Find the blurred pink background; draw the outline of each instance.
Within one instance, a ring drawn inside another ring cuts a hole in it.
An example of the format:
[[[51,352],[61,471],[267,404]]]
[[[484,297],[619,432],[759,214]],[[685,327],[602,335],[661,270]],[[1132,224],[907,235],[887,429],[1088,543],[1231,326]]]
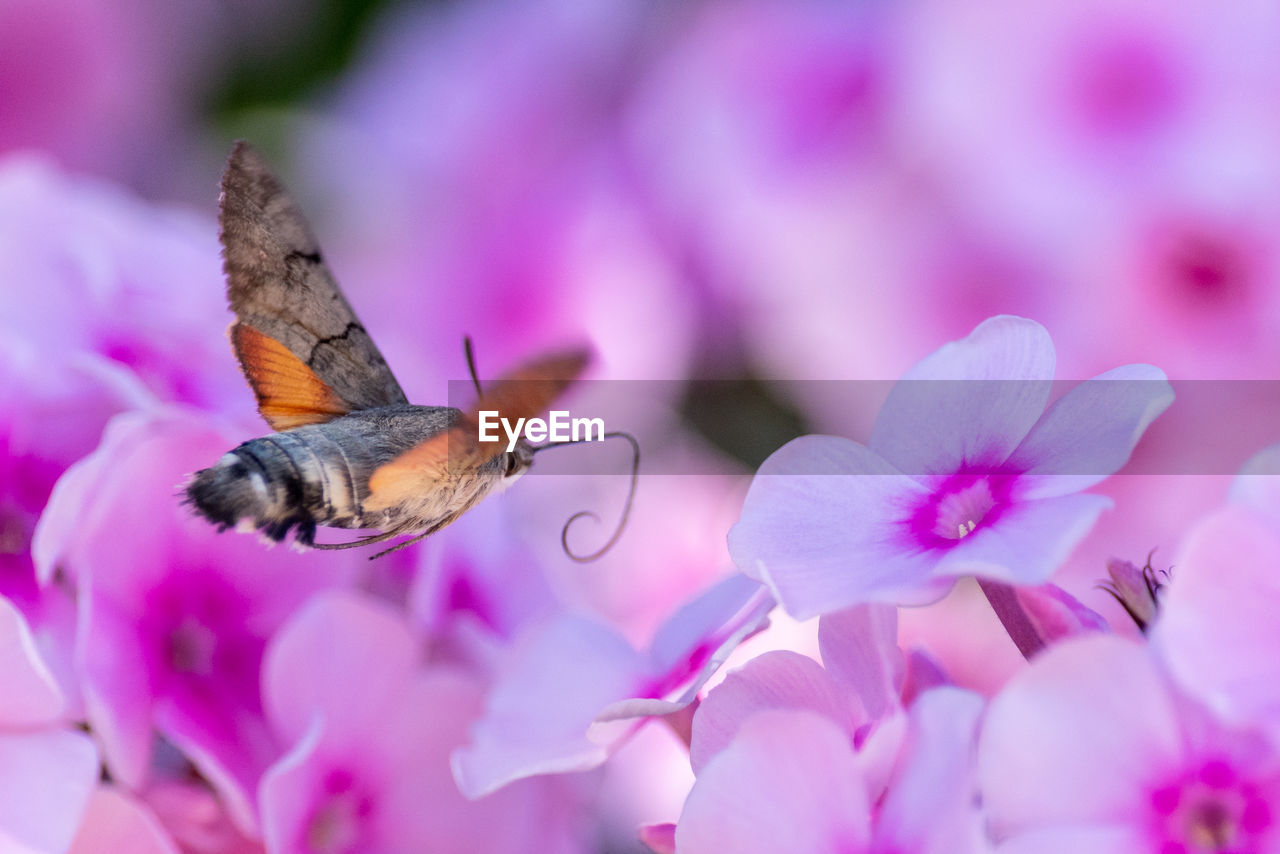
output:
[[[574,565],[559,551],[558,528],[575,509],[598,508],[607,525],[627,488],[621,477],[533,478],[422,548],[347,583],[398,608],[439,664],[466,672],[443,687],[476,708],[512,638],[551,613],[589,614],[640,650],[677,605],[732,571],[724,541],[752,471],[773,448],[802,431],[868,438],[870,414],[803,380],[893,380],[921,357],[996,313],[1039,320],[1055,338],[1059,379],[1081,380],[1128,361],[1154,363],[1175,380],[1280,380],[1280,6],[1268,2],[1156,4],[1134,0],[827,2],[820,0],[523,0],[188,2],[153,0],[0,0],[0,528],[0,591],[25,613],[68,694],[67,720],[79,720],[74,618],[35,583],[34,533],[59,476],[97,449],[113,416],[180,411],[235,443],[265,432],[228,349],[216,221],[218,176],[232,139],[247,138],[264,150],[301,201],[348,296],[414,403],[445,403],[448,381],[465,379],[461,337],[473,336],[485,379],[540,351],[584,340],[595,348],[592,380],[665,380],[616,427],[663,437],[644,449],[647,468],[715,474],[642,476],[634,515],[619,547],[596,565]],[[552,803],[561,850],[637,852],[636,824],[674,820],[691,779],[683,748],[669,730],[651,725],[590,783],[512,794],[530,815]],[[1120,475],[1098,489],[1117,500],[1055,580],[1114,621],[1120,609],[1095,587],[1111,555],[1165,566],[1190,522],[1224,500],[1231,470],[1193,476]],[[901,641],[926,646],[959,683],[991,692],[1019,659],[992,619],[990,635],[956,628],[982,622],[986,604],[966,585],[939,605],[903,614]],[[183,761],[129,796],[186,851],[261,851],[262,827],[206,804],[208,769]],[[1275,416],[1275,395],[1255,394],[1230,410],[1172,408],[1167,417],[1240,461],[1272,441],[1219,426]],[[781,619],[744,649],[814,649],[813,628]],[[728,380],[715,400],[685,391],[692,379]],[[548,850],[552,841],[493,841],[493,850]],[[186,440],[180,470],[214,460]],[[279,571],[282,557],[270,554],[259,571]],[[135,499],[167,508],[167,495]]]

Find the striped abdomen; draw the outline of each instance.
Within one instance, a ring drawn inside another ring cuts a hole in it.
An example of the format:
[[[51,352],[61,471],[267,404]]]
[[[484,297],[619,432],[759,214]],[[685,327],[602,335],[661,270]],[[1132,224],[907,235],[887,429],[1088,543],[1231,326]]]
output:
[[[359,411],[324,423],[287,430],[244,443],[227,454],[212,467],[197,472],[187,488],[188,501],[220,528],[249,525],[277,542],[295,527],[297,542],[311,545],[317,525],[409,531],[430,528],[439,505],[448,503],[448,496],[423,496],[421,500],[370,512],[365,505],[369,497],[369,478],[377,468],[457,422],[461,412],[449,407],[399,405]]]

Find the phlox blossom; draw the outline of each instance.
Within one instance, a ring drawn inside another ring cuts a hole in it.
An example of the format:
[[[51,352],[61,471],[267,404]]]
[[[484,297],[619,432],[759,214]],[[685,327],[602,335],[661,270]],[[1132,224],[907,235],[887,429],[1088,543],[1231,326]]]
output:
[[[1151,648],[1111,635],[1097,635],[1064,643],[1036,659],[993,700],[979,742],[979,779],[993,834],[1001,841],[1000,854],[1054,854],[1087,850],[1096,854],[1262,854],[1280,849],[1280,755],[1256,727],[1240,727],[1222,719],[1169,680]]]
[[[66,699],[37,650],[31,630],[21,613],[7,600],[0,597],[0,767],[5,771],[0,777],[0,850],[34,854],[60,854],[69,846],[97,784],[99,771],[98,751],[88,736],[68,726]]]
[[[359,558],[266,551],[253,537],[218,533],[179,502],[176,488],[191,472],[234,445],[236,440],[207,424],[206,418],[182,410],[123,414],[109,423],[100,448],[70,469],[60,480],[37,529],[35,550],[42,579],[75,585],[78,611],[74,657],[89,723],[99,741],[113,780],[137,791],[151,778],[156,734],[162,735],[195,765],[220,794],[237,825],[251,833],[256,826],[253,797],[260,775],[282,750],[263,717],[259,669],[268,640],[281,623],[315,591],[353,582]]]
[[[896,642],[896,608],[870,604],[821,618],[819,641],[823,664],[795,652],[778,650],[755,657],[709,692],[694,716],[689,760],[698,779],[675,829],[675,843],[682,852],[787,850],[801,852],[973,852],[985,850],[973,779],[972,748],[982,701],[977,695],[938,684],[937,671],[902,653]],[[648,835],[661,840],[657,827],[646,830]]]
[[[1171,674],[1187,691],[1192,691],[1224,719],[1242,725],[1263,726],[1280,737],[1280,670],[1271,651],[1280,648],[1280,624],[1275,617],[1280,604],[1280,538],[1275,519],[1256,513],[1251,506],[1230,504],[1194,526],[1177,554],[1169,583],[1160,592],[1160,613],[1150,636]]]
[[[1280,848],[1280,668],[1271,652],[1280,642],[1274,615],[1280,599],[1280,540],[1266,502],[1265,452],[1245,467],[1232,492],[1237,500],[1197,523],[1186,535],[1158,597],[1146,646],[1103,635],[1064,644],[1031,663],[992,703],[980,744],[980,770],[993,829],[1009,852],[1093,851],[1132,854],[1271,854]]]
[[[683,606],[659,628],[647,650],[637,650],[613,629],[587,617],[562,614],[529,626],[503,655],[483,713],[472,726],[470,742],[454,753],[453,768],[461,791],[471,797],[481,797],[519,779],[539,774],[583,771],[599,766],[628,735],[649,718],[681,712],[695,702],[698,691],[744,638],[762,628],[774,603],[757,583],[735,574]]]
[[[203,214],[185,208],[147,203],[117,186],[64,174],[43,158],[17,155],[0,160],[0,276],[26,286],[0,290],[0,326],[12,358],[28,381],[39,378],[50,386],[40,396],[63,400],[63,422],[45,426],[59,438],[102,427],[93,409],[82,424],[66,398],[69,375],[89,375],[113,392],[129,379],[161,400],[185,403],[219,412],[247,406],[250,400],[227,347],[224,329],[231,316],[225,305],[225,288],[219,265],[213,199]]]
[[[902,709],[901,694],[906,682],[907,660],[896,643],[898,621],[895,607],[868,604],[822,618],[819,629],[819,646],[823,664],[790,650],[776,650],[759,655],[731,673],[703,699],[693,719],[689,761],[697,774],[717,753],[731,743],[745,721],[764,710],[803,709],[822,714],[846,731],[851,742],[865,737],[868,731]]]
[[[923,693],[899,725],[857,750],[847,731],[829,717],[807,709],[766,709],[746,719],[728,746],[714,756],[700,772],[675,829],[676,849],[684,854],[701,854],[729,850],[743,854],[789,851],[798,854],[866,854],[883,851],[917,854],[967,854],[988,851],[980,821],[972,768],[973,740],[983,701],[975,694],[946,686]]]
[[[1149,423],[1172,402],[1172,392],[1161,370],[1147,365],[1125,365],[1079,385],[1048,407],[1056,357],[1046,329],[1031,320],[1002,315],[983,322],[966,338],[946,345],[914,366],[894,388],[878,417],[868,445],[832,436],[804,436],[783,446],[760,466],[728,543],[739,569],[767,584],[790,614],[802,619],[864,602],[922,604],[937,600],[962,576],[972,575],[1013,584],[1040,584],[1047,579],[1110,503],[1106,497],[1078,493],[1122,467]]]
[[[263,670],[265,706],[274,731],[292,749],[265,774],[260,791],[265,843],[271,854],[332,854],[502,851],[507,852],[573,852],[577,796],[564,779],[526,781],[480,802],[467,802],[459,792],[449,771],[449,752],[464,739],[466,723],[479,711],[484,686],[473,674],[453,665],[427,665],[405,619],[389,606],[355,593],[334,591],[316,596],[273,637]]]

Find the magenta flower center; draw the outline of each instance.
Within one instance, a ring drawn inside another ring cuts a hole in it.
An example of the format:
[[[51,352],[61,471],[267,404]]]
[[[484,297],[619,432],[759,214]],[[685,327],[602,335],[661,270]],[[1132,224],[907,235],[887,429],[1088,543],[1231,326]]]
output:
[[[187,617],[169,635],[169,662],[176,672],[207,676],[213,673],[217,639],[215,631],[197,619]]]
[[[323,792],[318,804],[306,826],[305,837],[305,850],[314,854],[345,854],[363,849],[361,842],[363,825],[372,812],[373,806],[371,799],[357,790],[353,775],[344,771],[332,771],[325,780]]]
[[[1008,496],[1014,475],[957,474],[948,477],[935,487],[931,495],[917,507],[909,521],[912,537],[920,547],[949,549],[985,525],[990,525],[1009,502]]]
[[[1231,854],[1235,852],[1256,850],[1260,838],[1272,825],[1272,817],[1266,801],[1252,784],[1239,778],[1232,767],[1223,761],[1209,761],[1187,779],[1154,791],[1151,798],[1155,821],[1155,833],[1160,842],[1159,854]]]
[[[254,605],[212,569],[194,568],[173,573],[146,595],[137,630],[148,652],[148,663],[156,693],[177,703],[189,714],[209,717],[208,726],[225,725],[229,706],[251,710],[260,709],[259,676],[265,641],[245,617],[255,613]]]
[[[937,505],[933,531],[936,535],[945,539],[961,539],[973,532],[993,508],[995,503],[988,482],[983,478],[953,492],[943,495]]]
[[[28,547],[29,539],[26,528],[21,518],[15,513],[6,512],[0,508],[0,554],[20,554]]]

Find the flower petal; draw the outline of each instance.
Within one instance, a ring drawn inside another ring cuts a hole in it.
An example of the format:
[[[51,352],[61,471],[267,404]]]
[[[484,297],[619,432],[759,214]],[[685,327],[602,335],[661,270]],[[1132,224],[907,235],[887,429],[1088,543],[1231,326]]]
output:
[[[690,749],[690,762],[696,775],[718,753],[730,744],[745,721],[761,711],[769,709],[805,709],[824,715],[843,729],[851,739],[860,721],[856,709],[856,700],[849,688],[838,683],[813,659],[791,651],[780,650],[766,653],[751,660],[740,669],[729,674],[721,684],[708,693],[694,716]]]
[[[121,614],[111,603],[92,597],[88,574],[80,577],[79,618],[80,627],[76,641],[76,658],[83,682],[82,690],[89,721],[102,748],[103,759],[114,779],[131,788],[140,788],[146,776],[153,747],[152,732],[153,692],[149,683],[145,654],[131,618]]]
[[[996,850],[996,854],[1079,854],[1084,851],[1093,854],[1132,854],[1150,846],[1150,837],[1134,828],[1116,825],[1109,826],[1067,827],[1040,829],[1019,835],[1001,844]]]
[[[344,732],[377,725],[376,715],[415,673],[416,643],[405,621],[390,609],[354,593],[334,591],[317,594],[275,634],[264,657],[263,678],[264,705],[276,731],[287,744],[295,743],[306,732],[317,709],[323,711],[327,728]]]
[[[97,752],[89,738],[82,733],[69,730],[47,730],[20,734],[0,734],[0,799],[0,848],[8,851],[11,844],[20,851],[43,852],[65,851],[74,837],[82,815],[98,782],[99,768]]]
[[[1166,769],[1181,759],[1182,737],[1174,703],[1146,647],[1114,636],[1095,634],[1052,647],[1011,680],[990,705],[979,743],[979,780],[994,832],[999,836],[1049,824],[1079,822],[1092,824],[1126,820],[1146,808],[1144,784],[1152,770]]]
[[[704,768],[688,798],[676,827],[676,848],[683,854],[717,854],[731,850],[735,854],[824,854],[866,851],[870,808],[864,783],[857,769],[848,733],[824,716],[808,711],[764,711],[745,722],[732,744]]]
[[[967,467],[999,467],[1024,438],[1043,413],[1050,394],[1055,364],[1054,348],[1046,330],[1036,322],[1012,316],[996,316],[978,325],[968,337],[945,345],[910,369],[892,390],[877,419],[868,445],[902,472],[913,476],[956,473]]]
[[[1101,615],[1086,606],[1065,590],[1052,583],[1038,586],[1024,586],[1013,589],[1017,602],[1031,623],[1037,635],[1048,645],[1089,632],[1109,632],[1109,625]]]
[[[585,770],[600,765],[608,756],[608,747],[592,742],[586,735],[595,716],[609,704],[632,696],[644,677],[643,658],[612,630],[587,619],[565,616],[530,629],[517,641],[504,662],[486,702],[484,715],[472,726],[471,743],[454,751],[452,762],[457,785],[468,798],[482,797],[518,779],[540,774]]]
[[[1135,364],[1116,368],[1078,385],[1052,405],[1010,457],[1009,467],[1035,477],[1024,493],[1026,498],[1043,498],[1080,491],[1101,481],[1124,466],[1137,443],[1151,423],[1173,402],[1174,393],[1163,372],[1154,366]]]
[[[819,623],[818,638],[823,665],[833,680],[850,687],[870,720],[878,720],[900,704],[899,696],[906,670],[906,662],[897,640],[897,608],[885,605],[865,605],[822,616]]]
[[[848,440],[826,436],[804,436],[787,443],[764,462],[749,488],[740,519],[728,533],[730,554],[741,571],[768,584],[783,607],[799,620],[871,601],[920,604],[939,598],[950,585],[930,577],[934,559],[904,548],[896,540],[902,517],[928,494],[922,485],[900,473],[868,448]]]
[[[1005,510],[995,524],[983,527],[966,537],[938,562],[936,571],[939,576],[953,578],[971,575],[1016,584],[1042,584],[1064,562],[1074,547],[1090,530],[1099,514],[1113,504],[1108,497],[1083,494],[1015,503]]]
[[[1230,497],[1232,501],[1248,505],[1274,521],[1280,525],[1280,445],[1273,445],[1259,452],[1248,460],[1232,483]]]
[[[687,661],[691,651],[703,645],[748,606],[759,600],[763,590],[758,582],[739,574],[734,574],[722,580],[700,595],[680,607],[659,627],[650,646],[649,652],[654,672],[665,672]]]
[[[301,828],[305,828],[315,795],[317,772],[323,759],[318,754],[323,724],[318,715],[302,734],[295,745],[263,774],[259,788],[262,834],[269,851],[289,851]]]
[[[1276,719],[1280,711],[1280,686],[1274,658],[1261,651],[1280,649],[1280,622],[1276,618],[1276,602],[1280,600],[1280,537],[1245,506],[1232,504],[1202,522],[1189,533],[1176,560],[1172,579],[1162,591],[1159,614],[1151,635],[1169,669],[1188,693],[1200,698],[1225,718],[1243,723]]]
[[[646,683],[638,687],[645,696],[627,698],[607,706],[598,713],[587,733],[588,739],[597,744],[608,745],[619,742],[638,727],[643,718],[673,715],[687,709],[694,703],[701,689],[745,639],[768,626],[768,615],[776,604],[763,586],[743,575],[737,574],[724,580],[680,609],[659,629],[649,653]],[[679,695],[663,700],[677,690]]]
[[[675,825],[670,823],[641,826],[639,834],[640,841],[647,847],[656,854],[675,854]]]
[[[885,850],[945,854],[985,851],[985,829],[974,776],[974,750],[977,728],[984,704],[980,695],[948,686],[923,693],[910,709],[907,735],[889,791],[880,808],[876,829],[877,843]]]
[[[7,600],[0,596],[0,726],[16,728],[55,722],[64,712],[65,701],[56,681],[39,655],[32,632],[20,612]]]

